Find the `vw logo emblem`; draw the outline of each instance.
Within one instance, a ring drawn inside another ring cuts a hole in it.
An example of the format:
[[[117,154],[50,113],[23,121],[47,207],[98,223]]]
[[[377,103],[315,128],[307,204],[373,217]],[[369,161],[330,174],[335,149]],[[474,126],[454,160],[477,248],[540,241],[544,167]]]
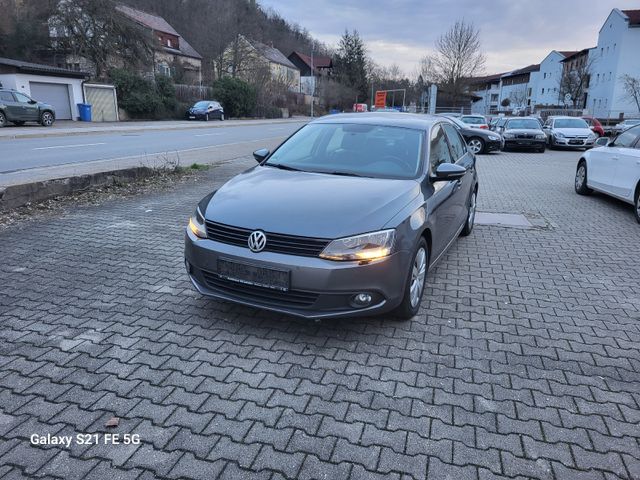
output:
[[[257,230],[252,232],[249,236],[248,241],[248,246],[250,250],[257,253],[263,250],[266,246],[267,238],[264,232]]]

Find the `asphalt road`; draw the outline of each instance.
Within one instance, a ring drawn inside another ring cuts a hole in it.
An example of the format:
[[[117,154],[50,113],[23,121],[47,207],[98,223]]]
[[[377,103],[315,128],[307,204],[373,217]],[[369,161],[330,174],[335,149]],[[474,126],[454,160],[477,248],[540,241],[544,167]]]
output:
[[[288,136],[306,122],[295,123],[220,127],[218,124],[212,125],[218,128],[141,131],[126,133],[121,132],[40,138],[30,138],[3,140],[1,145],[0,162],[0,174],[43,167],[130,157],[161,154],[167,152],[185,152],[216,147],[238,145],[263,139],[267,141]]]

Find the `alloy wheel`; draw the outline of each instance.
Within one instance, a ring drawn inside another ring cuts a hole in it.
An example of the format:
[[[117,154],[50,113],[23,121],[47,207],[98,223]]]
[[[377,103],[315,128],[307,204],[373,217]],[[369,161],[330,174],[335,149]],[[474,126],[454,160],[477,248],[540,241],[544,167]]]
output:
[[[636,217],[640,223],[640,193],[639,193],[636,198]]]
[[[3,113],[0,112],[0,128],[5,126],[6,124],[6,118]]]
[[[576,172],[575,183],[575,187],[577,190],[581,189],[585,182],[586,176],[586,169],[584,163],[578,167],[578,168]]]
[[[477,154],[482,150],[482,144],[480,140],[476,139],[472,139],[469,143],[469,147],[472,152],[472,153]]]
[[[50,112],[45,112],[42,116],[42,124],[47,127],[52,125],[53,123],[53,117]]]
[[[473,227],[475,221],[477,193],[474,192],[471,197],[469,206],[469,210],[467,222],[467,226],[469,230]]]
[[[422,246],[416,254],[413,264],[411,277],[410,292],[410,301],[412,307],[416,307],[420,301],[425,282],[426,272],[426,251]]]

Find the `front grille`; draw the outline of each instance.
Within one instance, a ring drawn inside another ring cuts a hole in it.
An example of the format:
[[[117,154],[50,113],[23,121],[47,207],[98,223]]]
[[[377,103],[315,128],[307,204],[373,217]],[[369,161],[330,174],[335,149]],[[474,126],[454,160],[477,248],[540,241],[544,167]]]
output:
[[[320,296],[316,293],[303,291],[291,290],[285,292],[277,290],[245,284],[221,278],[217,274],[205,271],[201,271],[206,282],[209,287],[244,299],[275,306],[290,307],[307,307],[313,305]]]
[[[263,251],[270,252],[301,256],[317,257],[329,243],[330,239],[305,237],[266,232],[267,241]],[[226,225],[210,221],[206,221],[206,227],[208,238],[223,243],[248,248],[248,237],[254,230]]]
[[[535,135],[533,134],[520,134],[516,135],[516,138],[521,139],[534,139],[535,137]]]

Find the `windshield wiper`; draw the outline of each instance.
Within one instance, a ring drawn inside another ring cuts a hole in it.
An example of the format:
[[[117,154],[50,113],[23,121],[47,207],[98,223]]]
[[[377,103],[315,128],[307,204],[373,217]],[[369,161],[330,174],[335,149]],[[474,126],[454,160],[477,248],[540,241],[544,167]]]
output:
[[[319,171],[316,173],[321,173],[325,174],[342,176],[359,177],[363,177],[365,176],[356,173],[339,171]]]
[[[265,165],[284,170],[293,171],[298,171],[305,172],[306,170],[301,169],[287,165],[276,163],[266,163]]]

